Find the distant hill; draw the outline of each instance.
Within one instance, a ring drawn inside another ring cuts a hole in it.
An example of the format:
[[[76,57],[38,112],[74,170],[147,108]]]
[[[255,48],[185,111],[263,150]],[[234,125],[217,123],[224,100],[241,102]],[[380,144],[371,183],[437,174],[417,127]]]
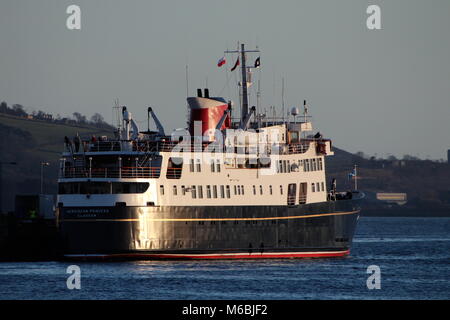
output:
[[[358,189],[371,192],[380,192],[407,193],[408,199],[407,207],[416,210],[430,211],[437,210],[447,210],[450,216],[450,165],[447,163],[443,163],[435,161],[415,159],[402,160],[394,159],[390,160],[382,159],[367,159],[347,152],[334,147],[335,156],[327,157],[326,161],[329,179],[332,177],[337,178],[338,189],[351,189],[354,184],[354,180],[350,180],[348,175],[352,170],[354,165],[357,164],[358,180]]]
[[[63,149],[64,141],[64,136],[73,137],[78,133],[82,137],[105,135],[112,136],[114,132],[87,125],[83,126],[62,124],[57,124],[46,121],[36,120],[30,120],[25,118],[2,114],[0,114],[0,162],[17,162],[17,165],[3,165],[3,210],[14,210],[14,198],[15,194],[28,194],[39,193],[40,189],[40,162],[49,162],[50,166],[44,168],[44,191],[47,193],[56,193],[56,183],[58,172],[60,155]]]

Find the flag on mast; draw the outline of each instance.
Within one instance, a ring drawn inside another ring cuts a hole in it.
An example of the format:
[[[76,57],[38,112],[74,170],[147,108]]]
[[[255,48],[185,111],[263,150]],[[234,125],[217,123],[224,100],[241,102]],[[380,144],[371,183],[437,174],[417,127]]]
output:
[[[226,60],[225,57],[222,57],[218,62],[218,67],[220,67],[225,64],[226,64]]]
[[[255,60],[254,67],[257,68],[260,66],[260,57],[259,57]]]
[[[231,71],[234,71],[240,63],[239,60],[239,58],[238,58],[235,64],[232,68]]]

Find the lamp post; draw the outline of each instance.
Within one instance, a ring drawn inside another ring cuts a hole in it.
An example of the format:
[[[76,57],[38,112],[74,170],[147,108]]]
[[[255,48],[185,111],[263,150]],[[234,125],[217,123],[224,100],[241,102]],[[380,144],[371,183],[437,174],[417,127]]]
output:
[[[44,183],[43,172],[43,168],[44,166],[48,166],[51,164],[48,162],[41,162],[41,177],[40,190],[40,194],[43,194]]]
[[[3,197],[2,182],[3,184],[2,177],[2,166],[6,164],[7,165],[17,165],[17,163],[15,162],[0,162],[0,215],[3,211],[2,201]]]

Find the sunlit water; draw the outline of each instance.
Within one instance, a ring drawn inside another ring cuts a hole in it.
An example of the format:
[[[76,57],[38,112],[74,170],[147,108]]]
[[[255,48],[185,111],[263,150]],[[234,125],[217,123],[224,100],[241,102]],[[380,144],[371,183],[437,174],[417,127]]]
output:
[[[97,263],[77,263],[81,269],[81,290],[68,290],[66,284],[67,277],[66,268],[72,263],[50,262],[12,263],[0,263],[0,299],[288,299],[450,299],[450,218],[376,218],[362,217],[359,222],[351,254],[348,258],[309,259],[305,260],[256,260],[206,261],[152,261]],[[367,267],[371,265],[378,265],[381,270],[381,290],[368,290],[366,283],[368,276]]]

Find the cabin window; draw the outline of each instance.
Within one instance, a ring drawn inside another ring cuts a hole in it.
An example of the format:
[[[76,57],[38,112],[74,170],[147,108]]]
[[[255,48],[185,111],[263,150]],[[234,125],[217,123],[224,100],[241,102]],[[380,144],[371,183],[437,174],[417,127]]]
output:
[[[193,199],[196,199],[197,195],[196,191],[196,187],[197,186],[193,185],[191,187],[191,195]]]
[[[132,194],[145,193],[149,187],[149,183],[133,182],[112,182],[114,183],[106,182],[72,182],[68,183],[59,183],[58,188],[58,194]]]
[[[183,164],[183,160],[182,158],[178,158],[170,157],[168,161],[168,166],[166,175],[167,179],[180,179],[181,177]]]
[[[197,165],[196,163],[197,167],[197,172],[201,172],[201,160],[199,159],[197,159]]]
[[[244,187],[245,186],[241,185],[241,194],[244,195]]]
[[[220,188],[220,194],[221,198],[225,198],[225,189],[223,185],[221,185]]]
[[[195,170],[194,159],[190,159],[190,172],[194,172]]]
[[[198,198],[201,199],[203,198],[203,188],[200,184],[198,187]]]
[[[263,193],[263,187],[264,186],[260,185],[260,195],[264,194]]]
[[[175,184],[173,187],[173,195],[175,195],[176,197],[177,193],[177,187]]]
[[[162,185],[160,185],[160,194],[163,195],[164,195],[164,186]]]
[[[320,186],[318,181],[316,184],[317,193],[318,192],[320,192]]]
[[[310,184],[312,185],[312,192],[315,192],[315,183]]]
[[[215,165],[214,160],[211,160],[211,172],[213,172],[214,174],[215,170]]]
[[[181,186],[182,194],[184,196],[186,192],[186,189],[184,185]]]
[[[209,185],[207,185],[206,190],[207,194],[207,198],[211,198],[211,186]]]
[[[256,187],[257,186],[253,185],[253,194],[256,195]]]
[[[290,173],[291,172],[290,161],[289,159],[287,162],[287,172]]]
[[[227,198],[230,198],[231,196],[230,187],[228,184],[226,187],[226,194]]]
[[[324,184],[324,182],[321,182],[321,187],[322,191],[325,191]]]
[[[281,184],[280,187],[280,194],[283,195],[283,188]]]
[[[215,184],[213,187],[213,198],[217,198],[217,187]]]
[[[323,162],[322,158],[320,158],[318,159],[319,165],[319,170],[322,171],[323,169]]]
[[[221,165],[219,160],[217,160],[217,172],[220,173],[221,171]]]
[[[281,173],[282,171],[282,160],[279,160],[277,163],[277,173]]]
[[[235,184],[234,187],[234,195],[238,195],[238,188]]]
[[[270,185],[269,188],[270,195],[272,195],[273,194],[272,185]]]

